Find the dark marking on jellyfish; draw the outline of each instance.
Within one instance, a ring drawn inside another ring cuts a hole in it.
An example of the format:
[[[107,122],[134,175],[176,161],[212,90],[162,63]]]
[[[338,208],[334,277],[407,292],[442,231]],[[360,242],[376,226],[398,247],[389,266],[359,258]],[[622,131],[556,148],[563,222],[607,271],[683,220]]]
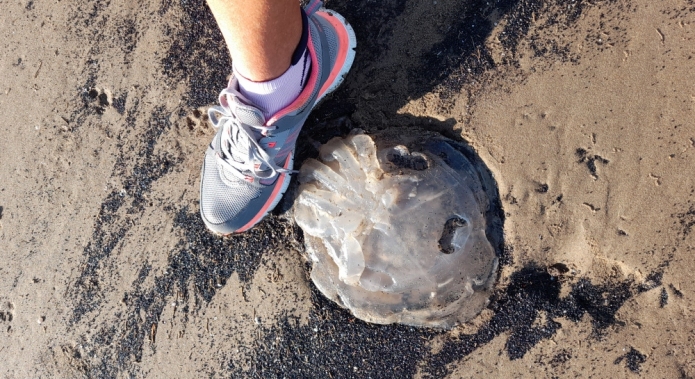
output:
[[[549,189],[549,188],[548,184],[542,183],[544,184],[539,184],[536,189],[536,192],[541,193],[547,193]]]
[[[499,264],[503,266],[512,262],[511,247],[504,244],[504,232],[503,234],[505,216],[495,178],[480,157],[472,147],[463,141],[443,140],[444,144],[440,145],[443,148],[437,149],[444,153],[449,149],[462,155],[463,159],[456,156],[458,154],[444,154],[445,163],[456,170],[461,171],[467,171],[467,167],[473,167],[474,171],[468,172],[468,174],[477,176],[482,186],[481,190],[487,197],[487,206],[483,212],[486,222],[486,228],[485,233],[487,238],[491,244],[499,260]]]
[[[626,367],[635,373],[640,373],[641,369],[641,364],[645,362],[647,357],[633,347],[630,347],[630,350],[625,354],[617,358],[614,362],[614,364],[620,364],[624,359]]]
[[[460,217],[456,216],[456,217],[451,218],[445,222],[442,232],[441,237],[438,242],[440,251],[445,254],[451,254],[456,250],[452,243],[456,232],[459,229],[467,226],[468,222],[464,219]]]
[[[2,219],[3,215],[4,208],[1,206],[0,207],[0,220]]]
[[[417,171],[421,171],[425,170],[429,168],[429,164],[426,156],[422,154],[417,152],[409,153],[405,150],[401,151],[400,149],[392,149],[387,155],[388,161],[392,163],[397,167],[405,169],[409,169]]]

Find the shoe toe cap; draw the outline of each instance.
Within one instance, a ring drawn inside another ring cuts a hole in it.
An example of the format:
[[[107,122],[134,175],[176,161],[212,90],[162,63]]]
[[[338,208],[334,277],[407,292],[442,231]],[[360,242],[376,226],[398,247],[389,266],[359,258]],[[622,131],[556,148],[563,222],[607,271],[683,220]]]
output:
[[[233,181],[223,181],[220,176],[221,172],[215,163],[214,156],[207,155],[201,174],[200,199],[200,206],[201,216],[210,230],[224,234],[232,233],[249,221],[253,217],[244,217],[251,209],[250,205],[258,196],[260,191],[252,185],[241,180]]]

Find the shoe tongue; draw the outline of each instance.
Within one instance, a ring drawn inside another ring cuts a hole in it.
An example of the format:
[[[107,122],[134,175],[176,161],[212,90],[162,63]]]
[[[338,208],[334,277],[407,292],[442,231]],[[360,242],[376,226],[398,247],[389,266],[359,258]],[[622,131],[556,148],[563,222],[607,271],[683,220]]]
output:
[[[254,106],[248,104],[243,100],[247,100],[237,97],[233,97],[233,103],[234,101],[233,108],[235,109],[235,113],[240,122],[247,125],[252,126],[261,126],[265,125],[266,119],[261,110]],[[260,132],[257,133],[260,139]]]
[[[239,94],[231,99],[234,104],[230,104],[238,120],[245,125],[251,126],[251,130],[255,139],[258,140],[264,137],[260,131],[252,126],[263,126],[266,121],[262,111],[256,107],[247,103],[249,101]],[[257,168],[255,169],[259,171],[264,171],[268,169],[267,165],[263,164],[255,158],[254,160],[254,164]],[[242,162],[248,158],[245,156],[237,156],[232,152],[232,159]]]

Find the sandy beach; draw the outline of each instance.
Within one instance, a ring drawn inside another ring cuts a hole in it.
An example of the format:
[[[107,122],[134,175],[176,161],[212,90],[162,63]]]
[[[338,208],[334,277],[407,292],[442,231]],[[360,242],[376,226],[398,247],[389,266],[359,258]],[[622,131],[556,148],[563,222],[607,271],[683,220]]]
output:
[[[231,73],[231,59],[204,0],[0,1],[0,213],[0,378],[695,378],[695,82],[695,0],[383,0],[328,0],[326,6],[343,14],[359,38],[355,62],[343,85],[311,114],[299,138],[295,166],[318,155],[317,146],[356,127],[368,133],[425,129],[465,143],[475,150],[497,181],[503,234],[494,244],[500,260],[500,273],[489,306],[472,321],[449,330],[366,324],[326,299],[310,281],[302,231],[293,221],[292,207],[298,186],[295,179],[277,209],[250,232],[222,239],[207,232],[199,215],[199,178],[204,152],[214,133],[206,114]]]

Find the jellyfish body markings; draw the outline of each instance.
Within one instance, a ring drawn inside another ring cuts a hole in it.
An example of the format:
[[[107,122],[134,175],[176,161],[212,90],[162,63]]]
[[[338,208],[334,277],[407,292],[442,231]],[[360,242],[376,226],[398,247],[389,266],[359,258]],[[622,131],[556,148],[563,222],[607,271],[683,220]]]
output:
[[[495,251],[486,237],[486,212],[489,200],[472,163],[444,137],[427,134],[408,146],[391,143],[378,150],[372,138],[362,133],[342,138],[334,138],[320,148],[320,160],[308,159],[300,170],[300,189],[295,205],[295,220],[304,232],[307,251],[312,264],[311,279],[324,295],[350,310],[355,316],[368,322],[383,324],[395,323],[446,328],[475,317],[486,305],[496,278],[498,260]]]

